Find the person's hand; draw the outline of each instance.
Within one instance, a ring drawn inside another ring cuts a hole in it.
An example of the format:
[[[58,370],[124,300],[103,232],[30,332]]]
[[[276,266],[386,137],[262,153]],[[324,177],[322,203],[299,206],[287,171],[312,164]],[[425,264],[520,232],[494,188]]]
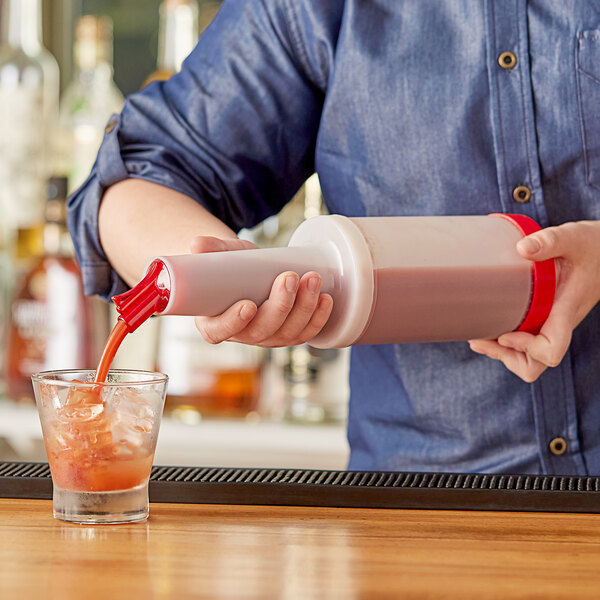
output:
[[[196,326],[205,340],[213,345],[226,340],[265,347],[273,347],[297,345],[309,341],[319,333],[326,323],[331,313],[333,302],[331,295],[320,293],[322,281],[320,275],[315,272],[307,272],[300,278],[295,272],[284,272],[277,277],[272,286],[269,298],[258,307],[251,300],[240,300],[220,315],[213,317],[195,317]],[[251,242],[238,239],[223,239],[206,236],[198,236],[192,242],[189,250],[193,253],[217,252],[256,248]]]
[[[517,249],[522,256],[533,261],[556,258],[557,280],[555,301],[550,313],[538,335],[521,332],[513,332],[502,335],[495,341],[478,339],[468,341],[473,351],[501,361],[511,371],[527,382],[533,382],[549,367],[555,367],[560,363],[569,347],[573,330],[583,319],[600,299],[600,222],[590,221],[579,221],[545,229],[528,236],[518,242]]]

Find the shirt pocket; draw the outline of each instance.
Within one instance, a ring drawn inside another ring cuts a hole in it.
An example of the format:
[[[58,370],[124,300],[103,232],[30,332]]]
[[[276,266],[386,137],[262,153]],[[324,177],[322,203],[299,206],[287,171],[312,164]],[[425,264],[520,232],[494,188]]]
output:
[[[578,33],[577,40],[576,63],[580,114],[586,175],[587,183],[600,190],[600,30],[589,30]]]

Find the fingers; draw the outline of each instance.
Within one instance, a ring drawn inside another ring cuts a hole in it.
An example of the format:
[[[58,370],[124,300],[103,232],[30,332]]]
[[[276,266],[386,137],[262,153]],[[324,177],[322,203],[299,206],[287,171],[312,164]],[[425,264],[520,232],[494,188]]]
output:
[[[283,345],[298,338],[311,321],[319,303],[321,284],[321,278],[318,273],[311,272],[306,274],[299,280],[297,292],[293,307],[290,311],[285,320],[277,329],[272,330],[269,334],[264,336],[263,340],[272,337],[271,341],[277,345]],[[290,343],[286,345],[294,345]]]
[[[320,294],[321,279],[318,273],[312,272],[306,274],[300,279],[296,273],[286,272],[278,276],[272,287],[270,297],[258,308],[248,300],[238,302],[221,315],[214,317],[196,317],[196,325],[205,340],[214,344],[227,340],[268,347],[295,345],[308,341],[320,332],[326,323],[332,311],[333,301],[329,294]]]
[[[321,294],[315,311],[306,327],[296,336],[296,340],[291,343],[279,344],[282,345],[298,345],[309,341],[317,335],[324,327],[328,320],[333,308],[333,298],[328,294]]]
[[[301,344],[316,336],[326,323],[332,311],[333,299],[327,294],[320,294],[321,278],[317,272],[306,273],[301,279],[295,272],[286,272],[278,276],[273,284],[269,298],[258,308],[249,300],[241,301],[235,304],[222,314],[215,317],[196,317],[195,321],[198,330],[207,342],[214,344],[227,340],[268,347]],[[197,236],[190,244],[190,253],[205,253],[252,249],[257,248],[253,243],[235,238],[222,239],[210,236]]]
[[[575,228],[570,223],[559,226],[546,228],[529,235],[521,239],[517,244],[517,251],[525,258],[536,261],[540,261],[569,255],[574,253],[579,245],[579,237]]]
[[[549,367],[556,367],[561,361],[568,349],[575,324],[573,321],[575,313],[573,300],[568,293],[564,293],[559,287],[552,311],[538,335],[534,335],[524,332],[512,332],[500,336],[497,341],[487,340],[469,340],[472,351],[500,361],[512,372],[527,382],[533,382]],[[565,262],[564,257],[575,252],[579,245],[577,230],[570,223],[556,227],[549,227],[525,237],[518,242],[517,250],[523,257],[533,261],[540,261],[554,258],[563,259],[556,262],[559,267]]]
[[[317,272],[309,272],[299,279],[295,273],[284,273],[281,277],[285,283],[276,280],[269,298],[259,309],[256,316],[244,331],[236,336],[236,341],[269,347],[300,344],[314,337],[324,326],[331,312],[333,301],[329,295],[320,294],[321,278]]]
[[[190,244],[190,252],[194,254],[226,251],[250,249],[254,249],[258,247],[251,242],[237,238],[225,239],[209,236],[196,236]]]
[[[259,345],[275,333],[283,324],[290,313],[294,305],[299,284],[299,278],[297,274],[292,272],[284,272],[277,277],[273,284],[269,298],[260,306],[253,320],[241,334],[236,337],[236,341],[250,344]]]
[[[216,317],[195,317],[196,327],[206,341],[212,344],[216,344],[229,339],[236,335],[245,329],[252,318],[256,315],[257,309],[256,305],[252,302],[248,300],[243,300],[234,304],[226,311],[222,314]]]
[[[567,351],[572,337],[572,329],[561,314],[556,314],[548,319],[538,335],[533,335],[523,332],[512,332],[498,337],[498,343],[503,347],[525,353],[532,359],[548,367],[555,367],[559,365]]]
[[[527,382],[533,382],[541,375],[546,368],[558,366],[566,353],[570,344],[572,331],[568,317],[568,313],[555,306],[548,319],[537,336],[524,332],[512,332],[500,336],[497,341],[487,340],[473,340],[469,341],[470,346],[473,351],[501,361],[508,369]]]
[[[506,368],[518,376],[526,382],[530,383],[536,380],[546,370],[547,365],[539,362],[532,358],[526,353],[508,347],[504,347],[497,342],[492,340],[471,340],[469,343],[471,350],[477,353],[502,362]]]

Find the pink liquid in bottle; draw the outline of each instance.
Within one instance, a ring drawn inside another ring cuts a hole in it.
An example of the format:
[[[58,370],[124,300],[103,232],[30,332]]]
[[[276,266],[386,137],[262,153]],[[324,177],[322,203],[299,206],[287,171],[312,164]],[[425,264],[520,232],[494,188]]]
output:
[[[368,325],[355,344],[395,343],[400,339],[404,342],[418,342],[424,339],[435,342],[482,338],[495,338],[519,325],[524,318],[531,291],[529,272],[521,267],[499,266],[491,268],[459,266],[452,268],[427,267],[413,268],[384,268],[374,270],[375,300]]]

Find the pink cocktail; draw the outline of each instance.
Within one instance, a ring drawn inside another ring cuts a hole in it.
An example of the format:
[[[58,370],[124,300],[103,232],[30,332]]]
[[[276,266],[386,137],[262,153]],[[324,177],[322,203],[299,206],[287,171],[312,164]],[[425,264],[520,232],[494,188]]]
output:
[[[53,481],[54,516],[62,520],[89,523],[107,523],[139,521],[148,517],[148,484],[165,399],[167,376],[160,373],[110,370],[105,383],[94,383],[95,371],[60,371],[40,373],[32,377],[36,400]]]

